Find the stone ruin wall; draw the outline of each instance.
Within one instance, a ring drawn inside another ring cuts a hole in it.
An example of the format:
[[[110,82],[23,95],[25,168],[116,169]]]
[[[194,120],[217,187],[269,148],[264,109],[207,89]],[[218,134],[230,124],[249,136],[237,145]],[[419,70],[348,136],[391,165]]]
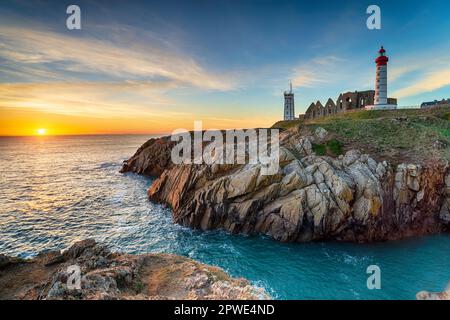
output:
[[[310,105],[306,112],[304,116],[305,119],[314,119],[319,118],[330,115],[357,110],[365,108],[365,106],[374,104],[375,91],[373,90],[372,90],[358,92],[358,91],[340,94],[336,101],[333,101],[330,97],[325,105],[324,105],[319,101]],[[396,104],[397,100],[393,98],[388,98],[388,103]]]

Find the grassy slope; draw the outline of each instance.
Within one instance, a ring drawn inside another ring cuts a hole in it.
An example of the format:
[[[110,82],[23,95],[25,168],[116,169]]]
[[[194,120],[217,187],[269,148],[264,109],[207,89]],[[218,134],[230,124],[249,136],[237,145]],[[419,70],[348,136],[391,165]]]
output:
[[[427,110],[409,109],[390,111],[381,111],[377,110],[371,111],[363,110],[306,121],[301,120],[289,121],[281,121],[272,126],[283,129],[288,129],[294,127],[298,127],[307,134],[318,127],[322,127],[329,131],[335,139],[343,143],[344,149],[357,148],[381,158],[400,161],[407,160],[422,160],[432,158],[445,158],[450,161],[450,108],[446,108],[436,108]],[[436,143],[442,146],[437,148]]]

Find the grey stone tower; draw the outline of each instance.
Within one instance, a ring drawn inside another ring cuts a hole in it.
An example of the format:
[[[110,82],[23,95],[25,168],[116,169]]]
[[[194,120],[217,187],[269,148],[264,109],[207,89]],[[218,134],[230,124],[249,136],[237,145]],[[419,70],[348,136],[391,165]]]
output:
[[[294,96],[294,94],[292,91],[292,83],[290,83],[290,89],[287,93],[287,91],[284,92],[284,120],[294,120],[295,118]]]

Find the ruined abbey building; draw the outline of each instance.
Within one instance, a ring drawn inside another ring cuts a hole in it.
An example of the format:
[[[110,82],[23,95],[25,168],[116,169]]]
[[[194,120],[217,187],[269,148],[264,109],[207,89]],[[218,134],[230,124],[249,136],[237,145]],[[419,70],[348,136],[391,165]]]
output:
[[[305,119],[314,119],[320,117],[326,116],[358,109],[363,109],[367,106],[374,105],[375,103],[375,90],[369,90],[365,91],[358,91],[341,93],[335,102],[330,97],[324,106],[320,101],[318,101],[310,105],[305,114]],[[387,103],[391,105],[397,105],[397,99],[393,98],[388,98]]]

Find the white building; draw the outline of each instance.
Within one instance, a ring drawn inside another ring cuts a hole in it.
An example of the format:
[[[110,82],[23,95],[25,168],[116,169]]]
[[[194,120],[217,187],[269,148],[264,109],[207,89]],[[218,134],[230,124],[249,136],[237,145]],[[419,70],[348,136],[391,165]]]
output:
[[[389,59],[385,54],[386,52],[382,45],[379,51],[379,55],[375,61],[377,66],[376,73],[375,94],[374,101],[374,105],[369,105],[364,108],[366,109],[373,110],[398,109],[396,104],[389,103],[387,96],[387,66]]]
[[[292,91],[292,83],[290,83],[290,88],[289,92],[285,91],[284,94],[284,120],[294,120],[295,118],[295,113],[294,98],[294,94]]]

